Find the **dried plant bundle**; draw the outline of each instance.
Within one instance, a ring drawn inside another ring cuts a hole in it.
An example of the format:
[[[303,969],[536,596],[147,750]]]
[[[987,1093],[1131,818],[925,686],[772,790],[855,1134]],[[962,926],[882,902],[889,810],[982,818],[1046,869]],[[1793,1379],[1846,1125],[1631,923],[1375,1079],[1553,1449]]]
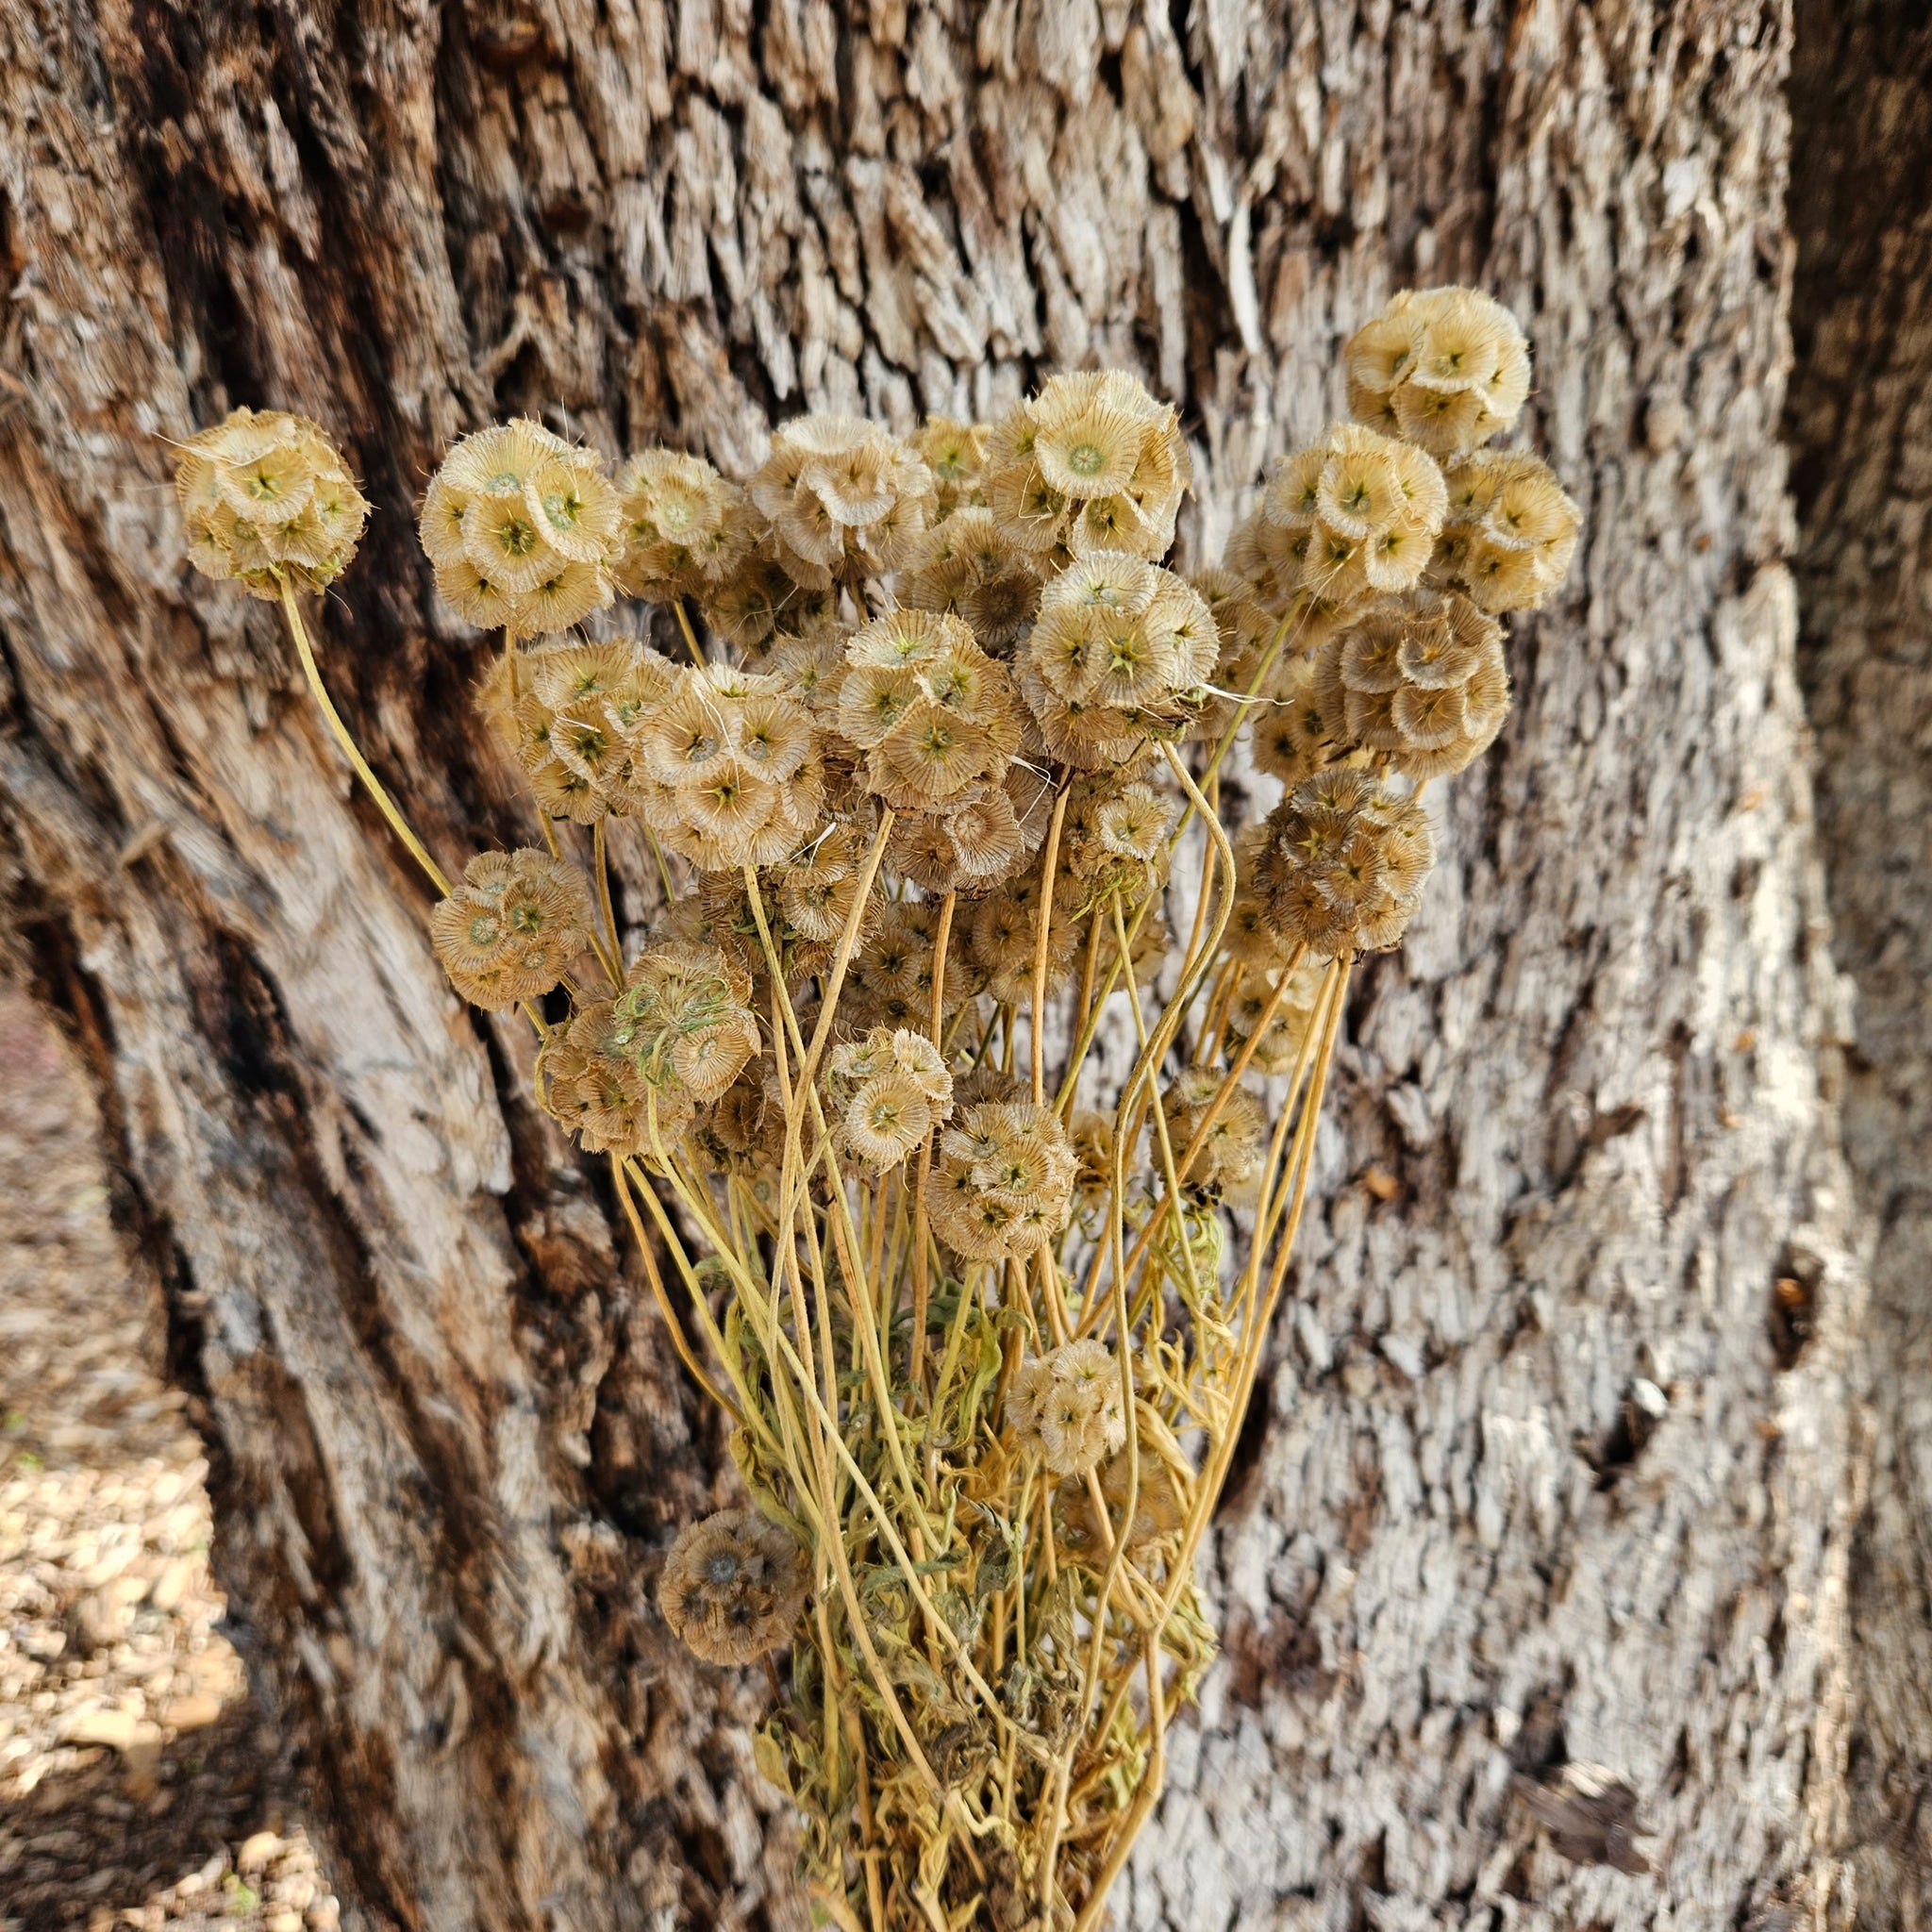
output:
[[[475,855],[452,881],[403,820],[328,702],[298,602],[348,566],[368,508],[325,435],[306,419],[241,409],[182,451],[179,490],[195,565],[280,603],[309,683],[344,751],[440,893],[429,939],[461,996],[535,1029],[537,1101],[608,1169],[669,1334],[695,1385],[726,1412],[746,1504],[685,1526],[662,1563],[658,1598],[668,1625],[712,1664],[766,1663],[774,1693],[757,1759],[798,1807],[806,1879],[823,1920],[855,1932],[1086,1932],[1161,1789],[1169,1729],[1216,1654],[1193,1561],[1224,1485],[1291,1264],[1354,959],[1401,942],[1435,857],[1422,791],[1489,748],[1511,702],[1501,612],[1536,607],[1564,577],[1581,518],[1540,458],[1486,448],[1528,395],[1528,348],[1508,312],[1471,290],[1402,293],[1344,351],[1352,421],[1281,462],[1217,567],[1184,577],[1167,561],[1192,467],[1175,413],[1122,371],[1056,375],[994,425],[932,420],[911,440],[858,418],[810,414],[779,425],[763,466],[738,484],[695,456],[654,448],[617,465],[528,420],[481,429],[452,447],[421,505],[420,536],[440,593],[460,617],[506,635],[478,709],[527,780],[543,846]],[[659,923],[627,947],[615,917],[605,840],[613,816],[641,828],[666,887]],[[1223,760],[1242,736],[1283,796],[1259,824],[1222,824]],[[675,655],[605,621],[577,628],[621,596],[670,608]],[[1129,1029],[1132,1066],[1107,1079],[1092,1050],[1106,1014]]]

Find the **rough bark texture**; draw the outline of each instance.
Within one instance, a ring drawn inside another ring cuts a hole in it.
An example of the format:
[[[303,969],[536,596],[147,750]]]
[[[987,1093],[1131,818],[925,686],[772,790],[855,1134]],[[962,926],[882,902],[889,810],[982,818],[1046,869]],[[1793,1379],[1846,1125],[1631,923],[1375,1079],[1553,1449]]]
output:
[[[1820,5],[1800,7],[1793,110],[1817,135],[1810,165],[1793,187],[1791,223],[1799,256],[1792,318],[1802,358],[1790,421],[1800,514],[1801,667],[1818,733],[1818,804],[1839,958],[1858,985],[1857,1026],[1842,1100],[1846,1146],[1875,1241],[1867,1358],[1873,1467],[1853,1567],[1856,1728],[1851,1745],[1852,1832],[1862,1923],[1886,1931],[1932,1924],[1932,1684],[1925,1670],[1932,1642],[1932,900],[1925,889],[1932,865],[1932,25],[1912,4]]]
[[[648,1607],[655,1553],[716,1488],[720,1441],[640,1299],[598,1183],[516,1097],[523,1044],[456,1006],[422,937],[425,903],[319,730],[267,613],[188,577],[164,443],[242,400],[307,409],[343,437],[381,513],[324,627],[325,662],[348,712],[446,865],[515,826],[502,774],[464,729],[475,641],[438,627],[408,503],[447,436],[515,408],[546,413],[614,450],[667,435],[741,469],[773,412],[807,405],[986,414],[1051,365],[1122,360],[1184,405],[1204,485],[1190,541],[1211,549],[1263,462],[1339,408],[1338,342],[1405,280],[1481,280],[1524,317],[1541,369],[1528,425],[1590,518],[1574,584],[1513,645],[1519,711],[1484,772],[1431,793],[1445,854],[1406,952],[1366,974],[1323,1158],[1320,1214],[1212,1563],[1231,1641],[1121,1907],[1136,1925],[1770,1925],[1834,1896],[1843,1728],[1848,1366],[1859,1304],[1819,1045],[1842,1030],[1814,874],[1778,423],[1786,368],[1787,11],[1763,0],[1333,6],[1026,0],[460,8],[0,3],[0,620],[6,649],[0,795],[22,951],[92,1052],[136,1236],[163,1273],[178,1359],[218,1453],[219,1559],[287,1723],[308,1741],[346,1907],[363,1924],[434,1929],[798,1924],[788,1831],[752,1774],[742,1724],[758,1690],[692,1667]],[[1559,1857],[1510,1790],[1570,1755],[1627,1776],[1655,1832],[1647,1878]]]

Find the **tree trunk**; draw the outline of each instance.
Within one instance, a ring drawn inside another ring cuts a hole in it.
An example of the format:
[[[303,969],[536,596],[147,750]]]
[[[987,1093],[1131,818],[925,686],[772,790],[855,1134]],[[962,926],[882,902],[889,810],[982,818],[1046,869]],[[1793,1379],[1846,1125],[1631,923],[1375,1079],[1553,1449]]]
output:
[[[1932,900],[1924,887],[1932,863],[1932,624],[1925,602],[1932,541],[1932,31],[1920,7],[1882,0],[1841,8],[1804,0],[1793,79],[1793,110],[1820,133],[1811,166],[1793,189],[1791,222],[1800,255],[1793,324],[1804,357],[1790,422],[1801,515],[1802,670],[1818,732],[1818,799],[1839,955],[1859,985],[1857,1037],[1842,1096],[1846,1146],[1875,1236],[1867,1356],[1872,1445],[1870,1491],[1854,1552],[1851,1829],[1862,1925],[1908,1932],[1932,1923],[1932,1687],[1925,1667],[1932,1619],[1932,1288],[1926,1273],[1932,1243]]]
[[[614,452],[667,437],[742,472],[773,414],[808,406],[986,416],[1050,367],[1120,361],[1183,406],[1201,485],[1184,541],[1208,558],[1267,460],[1339,414],[1338,344],[1404,282],[1477,281],[1518,309],[1539,358],[1528,428],[1589,519],[1571,588],[1513,642],[1517,712],[1481,772],[1430,792],[1443,857],[1406,948],[1362,974],[1324,1137],[1303,1263],[1208,1564],[1229,1641],[1119,1907],[1141,1925],[1779,1925],[1840,1906],[1853,1381],[1862,1313],[1835,1116],[1818,1058],[1844,1031],[1815,863],[1779,419],[1787,362],[1788,13],[1766,0],[1556,0],[1351,8],[1127,0],[899,0],[387,8],[0,0],[0,618],[6,648],[0,797],[11,924],[38,986],[91,1049],[133,1233],[163,1274],[175,1355],[215,1453],[219,1562],[283,1722],[303,1740],[351,1917],[426,1932],[804,1923],[782,1812],[749,1767],[760,1684],[694,1666],[657,1620],[649,1587],[674,1525],[725,1493],[720,1427],[676,1368],[596,1174],[521,1097],[525,1043],[456,1004],[425,940],[425,900],[318,725],[268,611],[190,578],[169,488],[169,443],[241,401],[306,410],[342,438],[379,512],[321,633],[337,698],[445,867],[524,828],[465,702],[480,647],[438,626],[410,508],[445,439],[499,414],[538,412]],[[1641,1797],[1654,1874],[1571,1861],[1515,1796],[1568,1758],[1607,1764]],[[653,909],[643,868],[619,853],[626,924]]]

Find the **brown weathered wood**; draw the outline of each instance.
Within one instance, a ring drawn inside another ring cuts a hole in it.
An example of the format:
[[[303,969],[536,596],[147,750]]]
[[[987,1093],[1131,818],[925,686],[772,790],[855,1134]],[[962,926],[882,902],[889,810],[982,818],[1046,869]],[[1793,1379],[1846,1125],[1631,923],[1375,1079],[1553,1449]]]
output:
[[[1932,1254],[1932,903],[1924,889],[1932,858],[1932,620],[1926,603],[1932,458],[1932,24],[1912,5],[1817,6],[1800,8],[1793,109],[1814,135],[1807,166],[1794,182],[1790,221],[1799,257],[1792,322],[1803,359],[1789,421],[1803,540],[1796,558],[1805,610],[1800,665],[1818,734],[1818,799],[1838,956],[1857,983],[1857,1042],[1848,1058],[1843,1096],[1846,1146],[1874,1237],[1871,1323],[1865,1359],[1871,1475],[1852,1571],[1856,1728],[1851,1739],[1849,1834],[1862,1924],[1886,1932],[1932,1923],[1932,1808],[1925,1800],[1932,1757],[1932,1485],[1927,1257]]]
[[[1844,1029],[1815,869],[1778,423],[1786,368],[1789,16],[1755,0],[1346,7],[1074,0],[508,7],[1,5],[0,618],[7,659],[0,778],[13,916],[85,1039],[218,1459],[219,1557],[287,1722],[308,1740],[340,1887],[363,1924],[435,1929],[799,1924],[785,1826],[748,1767],[758,1688],[694,1668],[648,1606],[654,1554],[718,1486],[719,1430],[678,1374],[591,1171],[516,1097],[523,1042],[456,1006],[421,935],[425,903],[312,718],[268,612],[192,581],[180,563],[165,443],[242,400],[306,409],[343,437],[380,508],[366,551],[321,625],[325,666],[366,744],[446,865],[520,824],[462,705],[478,649],[430,607],[408,506],[445,437],[512,408],[543,412],[613,451],[665,435],[745,467],[771,414],[805,405],[986,414],[1051,365],[1122,360],[1184,404],[1203,487],[1186,541],[1209,555],[1265,461],[1339,408],[1338,343],[1405,280],[1479,279],[1524,316],[1540,362],[1529,428],[1590,518],[1573,585],[1512,646],[1519,710],[1485,770],[1432,793],[1444,857],[1407,950],[1366,973],[1321,1162],[1321,1204],[1240,1487],[1210,1557],[1232,1652],[1174,1750],[1174,1785],[1119,1902],[1140,1925],[1726,1925],[1840,1896],[1849,1376],[1861,1293],[1820,1047]],[[1567,1755],[1606,1764],[1637,1791],[1654,1877],[1567,1862],[1510,1790]],[[650,909],[643,868],[625,863],[625,917]]]

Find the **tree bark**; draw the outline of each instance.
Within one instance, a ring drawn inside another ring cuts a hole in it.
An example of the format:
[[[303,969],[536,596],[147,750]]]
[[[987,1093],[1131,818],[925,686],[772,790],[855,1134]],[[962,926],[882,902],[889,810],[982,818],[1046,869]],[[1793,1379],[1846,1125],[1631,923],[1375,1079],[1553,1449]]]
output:
[[[1847,1150],[1873,1232],[1872,1305],[1861,1390],[1869,1405],[1870,1483],[1855,1548],[1852,1608],[1856,1725],[1851,1739],[1849,1830],[1862,1924],[1902,1932],[1932,1924],[1932,1686],[1925,1670],[1932,1622],[1932,1368],[1927,1257],[1932,1251],[1932,904],[1924,886],[1932,866],[1932,629],[1925,596],[1932,533],[1932,30],[1920,8],[1875,0],[1844,8],[1801,5],[1793,111],[1817,133],[1812,164],[1793,189],[1791,222],[1799,260],[1792,322],[1803,356],[1789,419],[1801,525],[1802,673],[1818,734],[1818,799],[1838,956],[1858,984],[1857,1043],[1849,1058],[1842,1103]]]
[[[667,437],[744,470],[774,414],[809,406],[986,416],[1050,367],[1120,361],[1183,406],[1201,483],[1183,542],[1207,559],[1268,460],[1341,411],[1338,345],[1404,282],[1478,281],[1524,317],[1540,367],[1527,426],[1589,519],[1572,586],[1512,643],[1518,709],[1487,765],[1429,795],[1443,857],[1406,948],[1363,974],[1336,1087],[1303,1262],[1209,1564],[1229,1642],[1119,1907],[1141,1925],[1776,1925],[1840,1910],[1854,1379],[1862,1295],[1822,1051],[1844,1033],[1814,850],[1779,419],[1788,361],[1788,11],[1760,0],[1317,7],[1078,0],[496,7],[0,0],[0,619],[6,649],[0,796],[11,923],[39,987],[92,1049],[131,1227],[163,1272],[176,1357],[217,1456],[218,1559],[283,1721],[304,1740],[349,1913],[370,1928],[802,1924],[788,1824],[749,1766],[758,1684],[695,1667],[649,1605],[672,1525],[724,1494],[719,1425],[677,1370],[596,1175],[519,1096],[526,1047],[453,1000],[423,935],[426,902],[316,723],[268,611],[190,578],[168,486],[169,442],[241,402],[304,409],[342,438],[379,511],[321,627],[325,670],[361,741],[446,867],[524,827],[464,700],[480,647],[440,617],[413,543],[411,500],[450,435],[521,409],[618,451]],[[1569,1757],[1615,1770],[1641,1799],[1653,1875],[1560,1857],[1512,1793]],[[644,869],[620,852],[625,923],[653,908]]]

